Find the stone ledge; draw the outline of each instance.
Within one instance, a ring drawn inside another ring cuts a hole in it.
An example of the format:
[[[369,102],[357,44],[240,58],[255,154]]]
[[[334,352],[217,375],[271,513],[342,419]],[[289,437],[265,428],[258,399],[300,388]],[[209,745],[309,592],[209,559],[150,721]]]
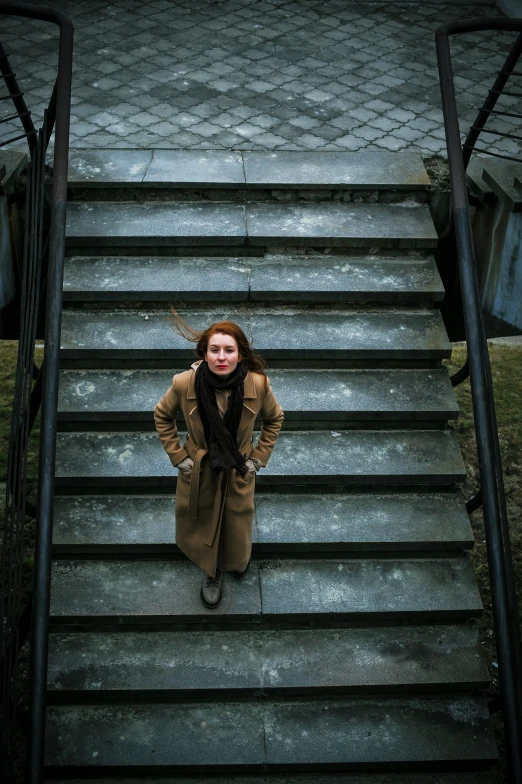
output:
[[[416,190],[426,190],[431,185],[420,154],[413,152],[363,151],[356,152],[311,151],[256,152],[252,151],[198,150],[84,149],[70,151],[69,186],[91,188],[120,188],[126,186],[146,188],[289,188],[332,188]]]
[[[133,772],[161,770],[183,773],[234,771],[261,773],[265,767],[280,769],[285,766],[312,771],[354,769],[407,768],[413,763],[432,770],[435,765],[453,771],[456,766],[485,767],[495,762],[497,755],[485,699],[480,696],[450,699],[330,700],[279,703],[247,702],[192,704],[148,704],[120,706],[52,706],[47,711],[48,734],[45,761],[51,772],[73,764],[77,774],[86,769],[108,773],[112,766],[119,774],[127,765]]]

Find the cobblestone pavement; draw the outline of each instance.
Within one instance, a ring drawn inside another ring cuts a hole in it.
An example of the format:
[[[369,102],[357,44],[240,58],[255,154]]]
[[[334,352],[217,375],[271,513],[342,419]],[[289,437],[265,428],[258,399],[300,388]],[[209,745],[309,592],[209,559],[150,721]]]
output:
[[[493,6],[374,3],[318,0],[187,0],[173,3],[166,0],[48,0],[48,4],[69,14],[75,24],[75,52],[70,145],[77,147],[296,150],[419,150],[426,156],[445,152],[433,33],[439,24],[458,18],[499,14]],[[0,39],[9,53],[35,117],[39,120],[48,99],[56,65],[56,34],[51,25],[3,18]],[[500,67],[514,34],[468,34],[452,47],[463,129],[468,128],[491,82],[492,72]],[[516,152],[515,142],[490,136],[485,139],[501,152]],[[496,120],[496,129],[514,131],[509,117]],[[14,135],[15,125],[8,123],[0,126],[3,140]],[[13,110],[2,102],[0,112],[5,116]],[[504,98],[504,107],[509,109],[515,99]],[[11,145],[24,149],[24,141]]]

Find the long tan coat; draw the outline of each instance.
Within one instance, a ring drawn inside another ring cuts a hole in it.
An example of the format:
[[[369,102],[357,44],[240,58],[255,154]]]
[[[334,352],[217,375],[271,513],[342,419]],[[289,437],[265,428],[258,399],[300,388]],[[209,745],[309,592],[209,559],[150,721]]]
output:
[[[172,385],[154,409],[155,424],[165,450],[174,466],[189,455],[194,461],[194,468],[188,478],[178,471],[176,498],[176,543],[185,554],[208,574],[215,576],[217,566],[224,571],[239,570],[246,566],[251,552],[254,505],[255,473],[248,473],[244,478],[233,469],[225,472],[213,472],[210,467],[202,422],[198,412],[194,381],[196,371],[192,369],[174,376]],[[259,459],[262,466],[266,466],[282,425],[284,415],[271,389],[265,390],[265,378],[260,374],[249,372],[245,378],[243,410],[238,431],[238,444],[240,452],[246,456]],[[184,444],[180,443],[175,417],[180,408],[186,422],[188,434]],[[253,428],[258,414],[262,420],[262,427],[257,445],[253,444]]]

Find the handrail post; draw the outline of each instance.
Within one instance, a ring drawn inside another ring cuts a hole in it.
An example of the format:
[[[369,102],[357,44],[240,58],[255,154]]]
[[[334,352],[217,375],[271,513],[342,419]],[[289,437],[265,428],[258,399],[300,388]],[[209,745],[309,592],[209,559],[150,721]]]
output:
[[[495,404],[489,399],[487,379],[489,363],[486,336],[480,303],[479,283],[474,253],[464,164],[456,104],[447,25],[436,32],[436,43],[443,112],[444,116],[459,270],[463,300],[465,326],[471,382],[471,387],[482,493],[489,570],[494,611],[494,620],[499,666],[499,675],[502,705],[505,721],[508,764],[511,781],[515,784],[522,784],[522,725],[517,685],[520,675],[517,668],[513,630],[510,623],[509,600],[500,515],[500,502],[494,462],[496,433],[493,429],[489,406]]]

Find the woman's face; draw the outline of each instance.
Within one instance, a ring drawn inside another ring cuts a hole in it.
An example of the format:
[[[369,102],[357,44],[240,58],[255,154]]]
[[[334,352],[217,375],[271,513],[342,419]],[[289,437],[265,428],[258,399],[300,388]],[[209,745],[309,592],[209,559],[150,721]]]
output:
[[[205,357],[210,370],[215,374],[223,377],[228,375],[235,370],[240,359],[237,342],[234,337],[221,333],[213,333],[209,340]]]

